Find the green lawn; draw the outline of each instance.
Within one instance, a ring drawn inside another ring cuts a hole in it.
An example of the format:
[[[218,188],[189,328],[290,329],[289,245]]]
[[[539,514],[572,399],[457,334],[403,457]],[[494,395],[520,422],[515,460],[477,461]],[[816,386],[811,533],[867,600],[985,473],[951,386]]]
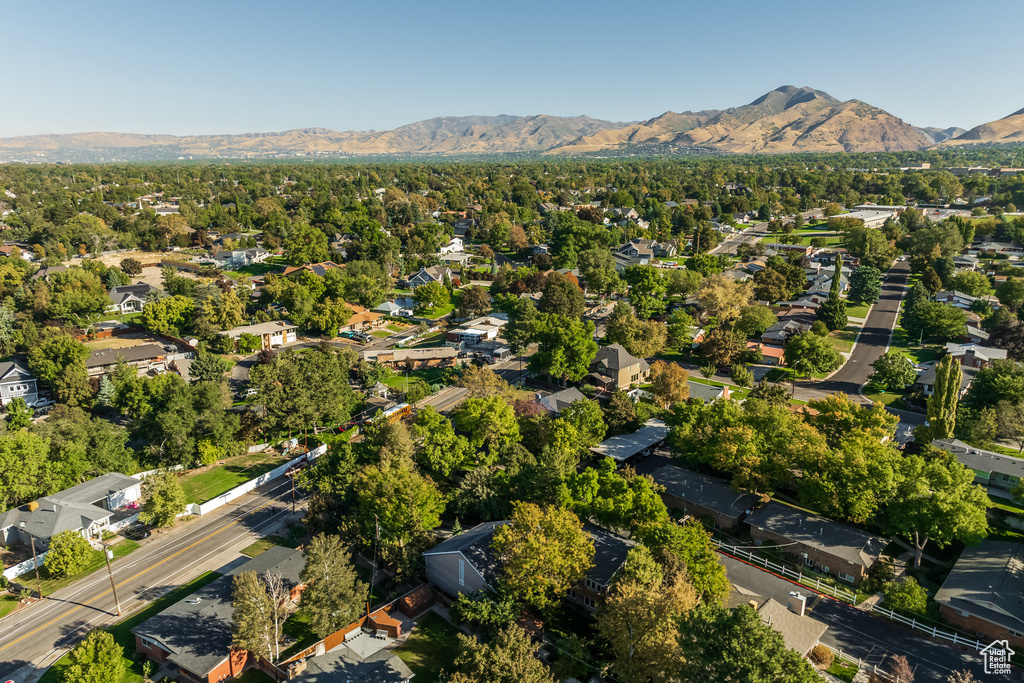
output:
[[[409,344],[408,347],[427,347],[442,346],[447,338],[447,333],[443,330],[431,334],[419,340],[413,344]]]
[[[234,679],[237,683],[273,683],[274,679],[262,671],[257,669],[248,669],[241,677]]]
[[[886,406],[890,406],[896,409],[907,409],[902,400],[904,395],[898,392],[872,393],[866,391],[864,395],[873,402],[877,403],[879,402]]]
[[[12,595],[4,595],[0,597],[0,618],[2,618],[14,610],[18,603],[18,598]]]
[[[369,334],[374,337],[378,338],[383,339],[390,337],[393,333],[386,330],[377,330],[379,331],[374,331]]]
[[[427,309],[420,313],[420,316],[427,319],[435,320],[452,312],[456,306],[453,302],[446,305],[432,309]]]
[[[115,641],[124,649],[125,663],[129,670],[119,683],[143,683],[141,661],[134,661],[135,647],[135,639],[130,630],[173,604],[222,576],[215,572],[207,572],[190,582],[153,601],[146,607],[106,629],[114,636]],[[39,683],[62,683],[63,671],[68,663],[66,655],[53,664],[39,679]],[[254,679],[249,683],[257,683],[258,679]]]
[[[917,364],[938,360],[941,356],[943,347],[935,345],[929,345],[919,346],[916,339],[910,340],[905,332],[901,327],[897,327],[893,336],[892,343],[892,350],[898,350],[909,356]]]
[[[834,348],[841,353],[850,353],[860,328],[852,325],[845,327],[845,329],[832,331],[827,338]]]
[[[192,503],[202,503],[219,495],[288,461],[277,453],[255,453],[227,459],[223,463],[198,472],[187,474],[180,480],[188,501]]]
[[[45,561],[40,570],[42,590],[45,597],[106,566],[103,551],[92,550],[88,562],[83,571],[75,575],[63,578],[47,578]],[[124,557],[140,547],[137,543],[131,540],[125,539],[111,546],[114,556],[111,562],[116,562],[117,558]],[[37,586],[34,569],[20,576],[15,580],[20,584],[35,590]]]
[[[1024,514],[1024,507],[1015,501],[996,497],[989,495],[989,501],[990,507],[999,509],[1012,514],[1019,515]]]
[[[280,546],[293,547],[288,540],[278,536],[271,535],[260,539],[245,548],[241,550],[241,554],[251,558],[255,557],[275,546]]]
[[[775,367],[764,376],[767,381],[776,383],[781,382],[788,383],[792,381],[793,371],[787,367]],[[811,377],[814,379],[824,379],[829,373],[819,372],[821,373],[812,373]],[[806,377],[802,374],[797,377],[799,387],[799,382]]]
[[[281,265],[266,264],[254,264],[231,271],[223,271],[226,276],[237,280],[246,279],[250,277],[263,275],[269,272],[274,272],[281,269]]]
[[[296,642],[281,652],[281,661],[286,659],[318,642],[320,639],[309,625],[309,617],[307,613],[300,609],[285,621],[283,628],[284,634]]]
[[[843,681],[851,683],[858,672],[858,668],[851,664],[846,664],[837,657],[827,672]]]
[[[847,305],[847,317],[865,319],[867,316],[870,309],[870,305]]]
[[[400,326],[396,324],[387,324],[386,329],[394,333],[402,332],[404,330],[408,328],[406,327]]]
[[[459,652],[458,630],[436,613],[428,612],[417,621],[416,625],[408,639],[401,647],[394,651],[409,667],[413,672],[417,683],[433,683],[439,681],[439,674],[443,668],[450,667]]]

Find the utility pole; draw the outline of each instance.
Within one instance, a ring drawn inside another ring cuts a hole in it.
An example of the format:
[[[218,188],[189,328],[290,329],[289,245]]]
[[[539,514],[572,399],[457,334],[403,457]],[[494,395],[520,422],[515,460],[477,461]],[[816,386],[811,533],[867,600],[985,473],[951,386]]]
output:
[[[39,565],[36,553],[36,550],[34,542],[34,537],[30,532],[30,540],[32,552],[35,574],[37,581],[37,586],[39,598],[41,601],[43,599],[43,595],[41,581],[39,571]],[[26,526],[26,521],[20,522],[20,527],[24,530]]]
[[[291,493],[292,501],[292,509],[293,515],[296,511],[295,492],[295,475],[296,474],[292,473],[290,478],[291,478],[292,489]]]
[[[370,600],[372,598],[377,566],[377,553],[380,537],[379,518],[377,514],[374,514],[375,522],[375,530],[374,553],[371,577],[371,581],[369,586],[368,605]]]
[[[118,597],[116,591],[116,585],[113,578],[110,563],[110,559],[113,555],[113,553],[106,544],[104,544],[103,551],[114,598],[118,617],[122,616],[122,613]]]

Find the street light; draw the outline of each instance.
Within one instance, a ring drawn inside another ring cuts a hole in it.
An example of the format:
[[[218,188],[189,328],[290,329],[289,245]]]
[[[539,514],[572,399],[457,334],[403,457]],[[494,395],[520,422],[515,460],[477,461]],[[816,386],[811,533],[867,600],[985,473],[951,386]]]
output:
[[[37,580],[37,584],[39,599],[43,599],[43,596],[41,582],[39,571],[39,566],[34,543],[34,537],[30,532],[29,534],[33,557],[34,569]],[[26,521],[21,521],[19,525],[22,530],[26,529]]]

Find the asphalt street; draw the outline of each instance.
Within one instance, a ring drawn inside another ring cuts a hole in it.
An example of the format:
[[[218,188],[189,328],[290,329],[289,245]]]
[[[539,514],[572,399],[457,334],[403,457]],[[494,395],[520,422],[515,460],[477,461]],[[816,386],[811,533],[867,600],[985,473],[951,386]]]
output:
[[[828,629],[822,639],[824,643],[885,670],[889,667],[893,655],[904,655],[914,669],[915,683],[943,683],[954,670],[970,670],[979,681],[986,683],[1024,681],[1024,672],[1018,669],[1008,676],[988,676],[984,674],[982,658],[975,652],[952,647],[930,638],[919,632],[824,596],[812,592],[808,589],[732,557],[720,554],[719,558],[725,565],[730,582],[742,588],[744,593],[753,593],[765,599],[772,598],[785,604],[789,593],[795,590],[815,597],[808,601],[808,615],[826,624]]]
[[[291,481],[283,477],[266,485],[260,490],[205,516],[186,522],[179,528],[157,533],[140,543],[141,548],[111,564],[123,615],[128,615],[160,596],[206,571],[218,569],[238,559],[240,550],[290,519]],[[90,630],[119,620],[107,572],[103,569],[0,620],[0,679],[24,683],[53,662]]]

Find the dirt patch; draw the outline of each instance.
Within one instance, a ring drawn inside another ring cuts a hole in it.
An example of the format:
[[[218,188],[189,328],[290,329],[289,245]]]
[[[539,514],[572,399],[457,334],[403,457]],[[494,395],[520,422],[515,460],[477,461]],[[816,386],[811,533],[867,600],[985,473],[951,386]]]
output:
[[[167,342],[145,333],[138,332],[85,342],[85,345],[91,350],[127,348],[149,344],[163,345]]]
[[[163,258],[173,258],[173,254],[157,252],[139,251],[126,252],[99,256],[98,260],[102,262],[107,266],[119,266],[121,261],[126,258],[133,258],[143,263],[154,263],[158,262]],[[65,266],[77,265],[81,265],[80,259],[74,259],[63,262]]]

